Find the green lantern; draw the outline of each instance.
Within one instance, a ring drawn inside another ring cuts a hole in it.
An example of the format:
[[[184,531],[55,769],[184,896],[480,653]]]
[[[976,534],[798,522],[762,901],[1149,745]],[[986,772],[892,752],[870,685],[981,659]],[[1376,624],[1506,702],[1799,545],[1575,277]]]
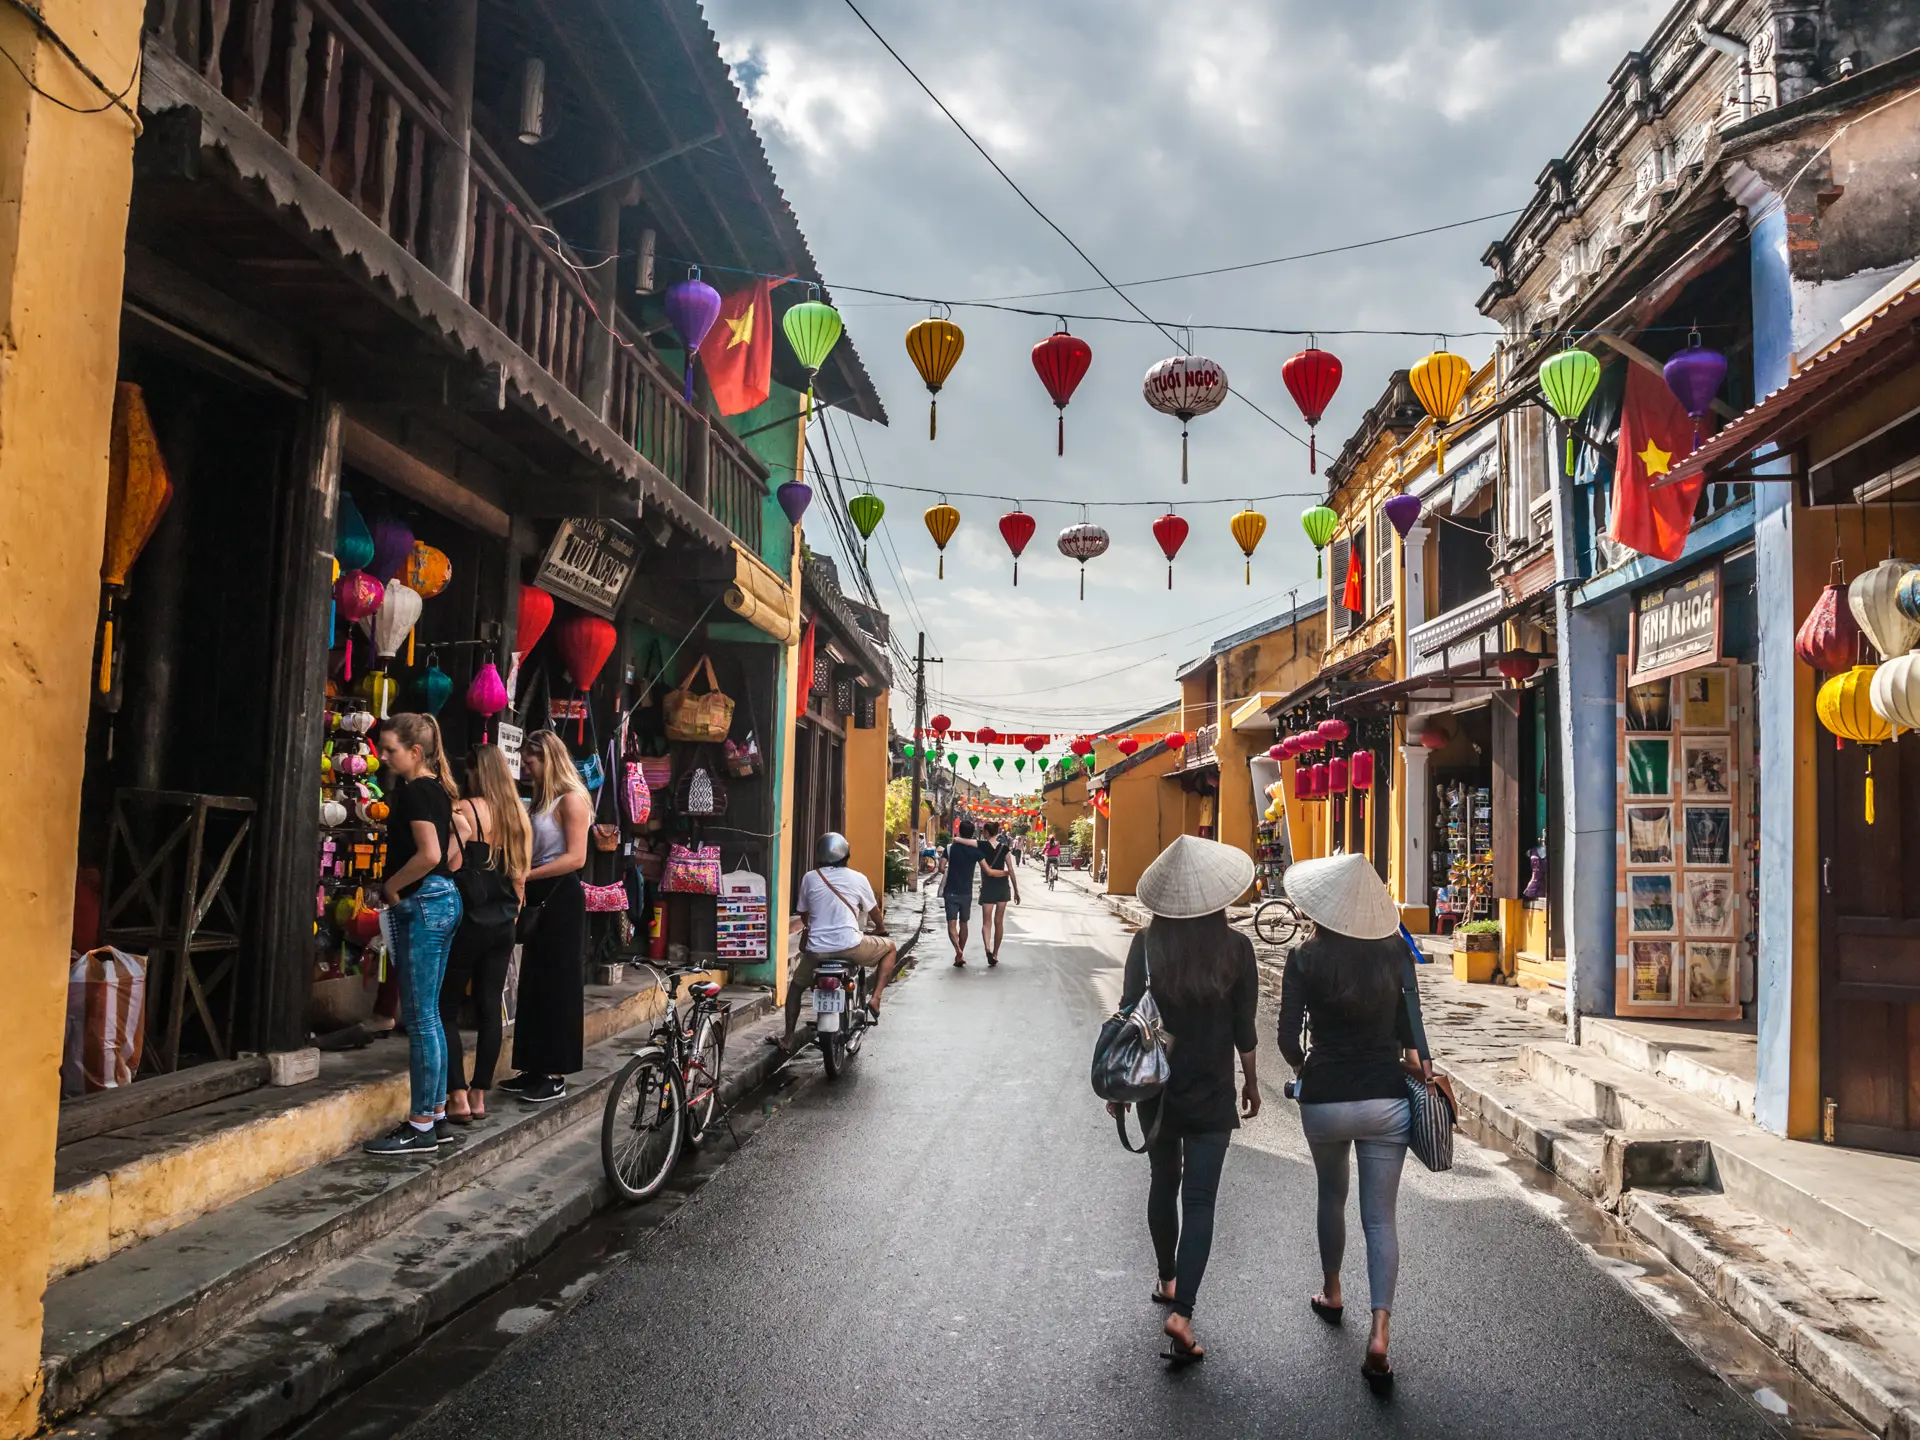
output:
[[[842,319],[834,308],[814,297],[791,307],[783,318],[783,330],[795,355],[809,375],[809,411],[812,407],[813,379],[842,334]],[[818,287],[811,287],[810,296],[818,295]]]
[[[1574,473],[1574,437],[1570,426],[1587,408],[1597,388],[1602,372],[1600,362],[1591,353],[1578,349],[1568,349],[1556,354],[1543,363],[1540,372],[1541,387],[1549,405],[1568,427],[1566,446],[1566,473],[1571,478]]]
[[[1038,756],[1036,762],[1040,770],[1043,772],[1047,770],[1050,762],[1047,756]]]
[[[1336,511],[1324,505],[1319,505],[1306,510],[1301,517],[1302,527],[1310,541],[1316,547],[1316,579],[1323,576],[1323,562],[1322,553],[1338,525],[1339,517]]]
[[[981,761],[981,757],[976,754],[968,757],[968,762],[971,768],[977,771]]]
[[[1094,771],[1097,767],[1097,763],[1094,755],[1090,753],[1082,757],[1083,765],[1089,771]]]
[[[867,562],[866,543],[884,516],[885,506],[881,499],[868,491],[854,495],[847,503],[848,516],[863,539],[863,565]]]
[[[1002,773],[1004,769],[1005,757],[996,756],[993,760],[993,767],[996,773]]]
[[[1016,757],[1014,761],[1016,772],[1023,774],[1026,762],[1024,757]]]
[[[910,759],[914,758],[917,752],[915,746],[909,743],[902,746],[902,753],[905,758]]]

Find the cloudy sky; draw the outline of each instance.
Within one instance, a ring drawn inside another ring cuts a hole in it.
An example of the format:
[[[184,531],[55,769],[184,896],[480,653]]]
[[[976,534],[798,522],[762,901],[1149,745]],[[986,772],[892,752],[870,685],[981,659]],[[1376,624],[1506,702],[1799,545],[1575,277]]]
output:
[[[1627,0],[1576,7],[1540,0],[1224,0],[1197,9],[1125,0],[859,1],[871,21],[1037,203],[1118,282],[1319,250],[1515,209],[1600,102],[1608,73],[1655,26],[1667,0]],[[956,306],[967,350],[940,398],[940,438],[928,443],[925,392],[901,341],[926,306],[876,301],[841,288],[834,297],[891,413],[891,426],[858,425],[858,452],[889,512],[870,554],[875,588],[907,641],[926,629],[938,704],[963,727],[1099,729],[1176,693],[1173,671],[1219,635],[1287,608],[1289,591],[1314,594],[1314,557],[1297,521],[1315,487],[1304,449],[1236,399],[1192,424],[1192,484],[1179,486],[1179,424],[1143,403],[1141,376],[1175,346],[1146,326],[1072,320],[1093,348],[1093,366],[1067,412],[1067,456],[1054,456],[1054,413],[1028,358],[1052,320]],[[1099,280],[988,167],[839,0],[707,0],[705,7],[827,281],[961,301],[1080,288]],[[1136,287],[1129,292],[1156,320],[1193,327],[1193,348],[1225,366],[1234,390],[1304,434],[1279,368],[1304,340],[1206,328],[1225,324],[1313,330],[1344,362],[1345,381],[1320,430],[1323,456],[1334,454],[1393,371],[1427,353],[1440,332],[1478,363],[1492,345],[1473,303],[1489,278],[1478,257],[1509,222],[1492,220],[1442,234],[1226,275]],[[1086,567],[1086,600],[1053,539],[1081,514],[1061,501],[1173,501],[1193,526],[1169,592],[1148,506],[1092,508],[1113,547]],[[944,488],[963,517],[941,580],[920,513],[936,499],[888,484]],[[961,492],[1019,497],[1040,523],[1016,587],[995,520],[1010,504]],[[1270,520],[1247,587],[1227,518],[1249,498]],[[1093,317],[1131,314],[1110,291],[1008,302]],[[810,543],[832,551],[831,531],[812,523]],[[1408,336],[1334,335],[1365,329],[1418,331]]]

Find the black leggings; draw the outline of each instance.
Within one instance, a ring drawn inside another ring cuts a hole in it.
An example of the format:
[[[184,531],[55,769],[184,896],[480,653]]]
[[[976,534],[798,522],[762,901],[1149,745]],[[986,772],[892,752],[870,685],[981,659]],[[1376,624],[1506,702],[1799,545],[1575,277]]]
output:
[[[1232,1131],[1221,1130],[1160,1139],[1149,1150],[1151,1177],[1148,1206],[1148,1222],[1162,1281],[1175,1281],[1173,1310],[1190,1318],[1210,1253],[1217,1190]]]
[[[514,942],[512,927],[479,927],[462,923],[453,940],[438,1004],[446,1037],[448,1088],[467,1088],[462,1040],[456,1019],[471,979],[475,1004],[478,1036],[471,1088],[482,1090],[491,1088],[503,1041],[502,1000]]]

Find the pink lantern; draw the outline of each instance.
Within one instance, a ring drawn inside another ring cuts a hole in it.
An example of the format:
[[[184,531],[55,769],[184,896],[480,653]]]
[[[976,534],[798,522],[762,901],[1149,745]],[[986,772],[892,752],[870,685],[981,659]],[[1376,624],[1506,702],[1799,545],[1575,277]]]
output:
[[[1350,725],[1345,721],[1334,717],[1321,722],[1317,728],[1318,735],[1325,741],[1331,744],[1336,744],[1346,739],[1350,733]]]
[[[1334,794],[1343,793],[1349,789],[1350,779],[1350,767],[1348,759],[1343,756],[1336,756],[1328,766],[1329,785]]]
[[[1297,748],[1297,753],[1313,753],[1324,749],[1328,741],[1315,731],[1308,731],[1294,738]]]
[[[1293,775],[1293,792],[1296,803],[1313,799],[1312,786],[1312,775],[1311,766],[1297,765]]]
[[[506,706],[508,698],[504,683],[494,663],[489,661],[476,672],[466,695],[466,703],[469,709],[486,721]],[[482,737],[484,744],[487,731],[483,722]]]
[[[343,679],[351,681],[352,635],[351,628],[353,623],[377,613],[384,601],[385,587],[379,580],[365,570],[354,570],[342,575],[335,583],[333,589],[335,607],[339,617],[348,622]]]
[[[1269,748],[1268,755],[1270,759],[1276,762],[1284,760],[1288,753],[1284,744],[1277,743]]]
[[[1313,799],[1326,799],[1330,792],[1330,777],[1329,766],[1324,763],[1317,763],[1312,768]]]
[[[1356,790],[1368,790],[1372,788],[1375,778],[1375,758],[1373,752],[1368,750],[1360,750],[1351,755],[1351,786]]]

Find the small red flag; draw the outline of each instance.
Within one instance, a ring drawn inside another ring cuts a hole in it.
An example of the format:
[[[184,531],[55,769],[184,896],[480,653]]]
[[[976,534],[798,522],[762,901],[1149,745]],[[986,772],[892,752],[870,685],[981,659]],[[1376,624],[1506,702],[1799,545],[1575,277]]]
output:
[[[1694,423],[1660,375],[1639,364],[1629,364],[1618,440],[1614,496],[1608,536],[1616,542],[1638,552],[1670,562],[1682,556],[1705,476],[1699,474],[1677,484],[1654,486],[1694,449]]]
[[[769,398],[773,347],[773,330],[769,282],[762,278],[749,287],[724,297],[719,315],[700,347],[699,354],[720,413],[731,416],[756,408]]]
[[[815,622],[810,620],[805,629],[795,657],[797,675],[796,698],[796,718],[804,718],[808,710],[815,662],[816,628]]]
[[[1357,614],[1365,614],[1364,582],[1360,546],[1356,543],[1350,547],[1348,568],[1345,580],[1342,601],[1344,608]]]

